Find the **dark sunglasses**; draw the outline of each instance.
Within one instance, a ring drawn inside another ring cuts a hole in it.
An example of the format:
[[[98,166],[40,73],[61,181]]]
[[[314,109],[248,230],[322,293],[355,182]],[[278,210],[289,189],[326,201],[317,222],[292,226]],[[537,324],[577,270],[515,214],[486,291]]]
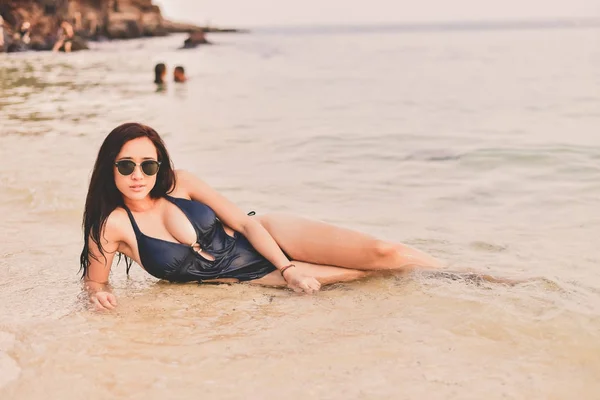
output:
[[[131,175],[134,171],[136,166],[140,165],[143,173],[147,176],[151,176],[156,175],[158,171],[161,163],[155,160],[146,160],[138,164],[131,160],[121,160],[114,163],[118,171],[121,175],[126,176]]]

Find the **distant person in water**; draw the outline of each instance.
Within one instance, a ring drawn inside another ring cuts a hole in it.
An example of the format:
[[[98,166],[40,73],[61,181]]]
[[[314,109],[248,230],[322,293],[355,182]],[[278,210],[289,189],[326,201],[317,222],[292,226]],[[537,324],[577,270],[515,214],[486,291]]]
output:
[[[59,51],[64,45],[64,52],[71,52],[72,48],[72,44],[74,36],[74,31],[73,27],[70,23],[65,20],[63,20],[60,25],[58,33],[58,38],[52,50],[55,52]]]
[[[158,85],[163,85],[167,82],[165,82],[166,74],[166,65],[163,63],[158,63],[157,65],[156,63],[154,70],[155,76],[154,83]]]
[[[187,77],[185,75],[185,71],[183,66],[176,66],[174,70],[174,82],[179,83],[183,83],[187,81]]]

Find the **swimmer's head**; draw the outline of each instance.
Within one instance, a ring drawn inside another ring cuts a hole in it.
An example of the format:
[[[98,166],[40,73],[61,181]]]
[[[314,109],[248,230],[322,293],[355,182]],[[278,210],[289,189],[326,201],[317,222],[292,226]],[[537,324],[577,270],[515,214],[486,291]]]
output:
[[[166,69],[166,65],[163,63],[159,63],[155,65],[155,70],[154,68],[155,74],[155,78],[154,83],[157,84],[161,84],[165,83]]]
[[[185,75],[185,71],[183,66],[176,66],[174,70],[174,82],[182,83],[186,81],[187,79]]]

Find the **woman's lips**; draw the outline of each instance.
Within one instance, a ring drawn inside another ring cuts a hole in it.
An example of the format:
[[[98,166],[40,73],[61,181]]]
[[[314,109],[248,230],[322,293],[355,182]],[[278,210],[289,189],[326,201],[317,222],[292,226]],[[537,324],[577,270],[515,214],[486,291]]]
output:
[[[140,192],[144,190],[145,185],[133,185],[129,187],[131,188],[130,189],[135,192]]]

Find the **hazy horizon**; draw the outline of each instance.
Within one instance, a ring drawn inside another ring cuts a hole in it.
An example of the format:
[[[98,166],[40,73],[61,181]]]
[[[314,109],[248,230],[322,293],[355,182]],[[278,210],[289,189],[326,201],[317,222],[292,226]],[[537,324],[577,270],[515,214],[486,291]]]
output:
[[[424,0],[417,4],[404,0],[373,0],[368,3],[350,4],[342,0],[305,0],[301,2],[284,3],[276,0],[256,0],[251,2],[236,0],[154,0],[154,3],[160,6],[164,16],[175,20],[203,24],[249,26],[281,26],[359,24],[432,23],[483,21],[544,20],[590,18],[600,18],[600,2],[593,0],[573,0],[567,3],[561,0],[507,0],[501,4],[474,0],[455,0],[450,4],[442,0]]]

